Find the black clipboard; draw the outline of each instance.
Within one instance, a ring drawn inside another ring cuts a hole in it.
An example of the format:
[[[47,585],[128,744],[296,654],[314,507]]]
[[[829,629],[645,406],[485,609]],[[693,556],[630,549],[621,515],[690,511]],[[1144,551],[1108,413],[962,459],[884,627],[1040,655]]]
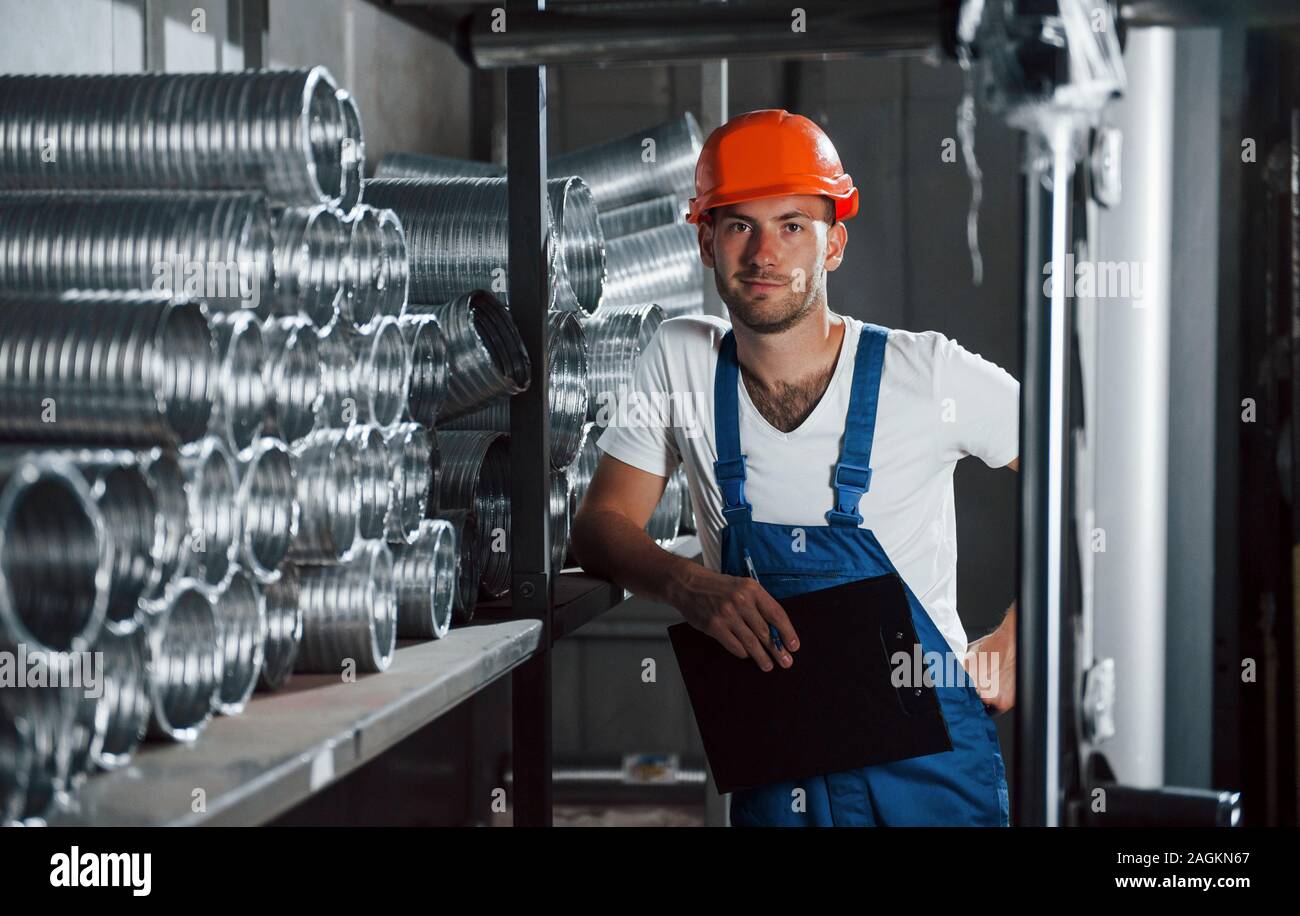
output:
[[[891,683],[892,659],[899,650],[911,656],[919,643],[901,580],[893,573],[779,599],[801,640],[792,667],[763,672],[752,659],[733,656],[714,639],[684,622],[667,628],[719,793],[953,750],[935,689],[922,683],[896,687]]]

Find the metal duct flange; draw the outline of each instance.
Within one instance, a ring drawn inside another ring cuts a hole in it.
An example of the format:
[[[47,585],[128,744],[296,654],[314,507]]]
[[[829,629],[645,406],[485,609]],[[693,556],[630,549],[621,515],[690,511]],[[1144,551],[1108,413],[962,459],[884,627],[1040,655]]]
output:
[[[412,543],[419,534],[421,521],[425,518],[433,476],[433,447],[431,433],[418,423],[400,423],[384,433],[384,441],[389,454],[391,497],[384,533],[390,544]]]
[[[336,94],[342,112],[345,131],[341,146],[342,194],[338,207],[341,214],[350,214],[361,201],[365,162],[365,145],[361,117],[354,98],[348,91],[340,89]]]
[[[276,214],[274,229],[274,258],[276,278],[274,312],[281,316],[305,315],[317,328],[328,326],[335,318],[350,291],[352,277],[349,265],[349,230],[336,211],[323,206],[286,208]]]
[[[410,314],[432,314],[437,318],[448,343],[449,381],[447,397],[440,412],[441,419],[455,419],[489,402],[499,395],[514,395],[526,389],[531,382],[531,362],[511,314],[500,301],[486,291],[475,290],[464,294],[443,305],[410,305]]]
[[[506,174],[505,167],[491,163],[432,155],[402,152],[389,152],[381,158],[375,172],[375,179],[409,178],[492,177],[500,177]]]
[[[324,398],[319,338],[312,324],[304,318],[281,318],[268,320],[263,326],[263,337],[267,357],[264,369],[264,381],[268,396],[268,413],[266,432],[292,444],[308,436],[319,424]]]
[[[299,522],[299,509],[293,459],[287,446],[279,439],[264,437],[255,442],[246,453],[240,456],[238,503],[242,524],[241,561],[259,584],[275,581],[297,531]]]
[[[259,679],[259,689],[275,691],[284,686],[292,675],[302,634],[303,621],[299,595],[300,585],[297,566],[287,562],[280,570],[279,578],[264,590],[267,625],[267,634],[264,646],[263,664]]]
[[[222,435],[235,451],[241,451],[251,445],[260,433],[266,416],[268,396],[264,375],[266,355],[260,326],[252,312],[241,311],[225,315],[214,315],[211,322],[217,349],[218,367],[217,381],[214,387],[214,406],[211,428]]]
[[[458,567],[458,548],[455,528],[450,520],[426,519],[419,524],[417,535],[407,544],[393,545],[397,608],[397,635],[403,638],[441,638],[449,631],[455,601]]]
[[[385,263],[384,237],[378,210],[366,204],[359,204],[345,222],[348,233],[348,261],[351,280],[345,297],[340,303],[340,314],[358,328],[369,328],[381,314],[381,301],[384,297]]]
[[[689,207],[686,197],[678,194],[668,194],[622,207],[600,210],[599,222],[606,241],[665,225],[684,223]]]
[[[365,183],[365,199],[373,206],[394,209],[404,227],[409,257],[411,301],[423,303],[441,303],[472,289],[499,290],[503,302],[509,298],[505,290],[508,279],[508,196],[505,178],[400,179],[371,179]],[[562,250],[550,228],[554,221],[548,217],[548,274],[552,279],[564,276]]]
[[[179,460],[185,476],[191,533],[185,574],[201,580],[208,586],[220,586],[230,573],[240,548],[242,521],[238,501],[238,474],[235,460],[223,440],[215,436],[208,436],[199,442],[185,447],[181,452]]]
[[[555,234],[558,241],[564,274],[581,310],[588,314],[594,313],[602,303],[607,275],[605,240],[592,194],[582,178],[575,176],[548,179],[547,187]]]
[[[92,646],[105,622],[113,564],[111,535],[85,478],[70,461],[57,456],[35,453],[0,469],[0,646],[59,651],[84,651]]]
[[[646,526],[647,534],[661,546],[668,547],[677,539],[682,511],[681,506],[682,495],[681,480],[676,474],[671,474],[667,479],[664,491]]]
[[[55,295],[66,290],[150,291],[205,301],[212,310],[228,311],[248,309],[263,317],[270,313],[276,280],[270,213],[265,198],[257,194],[153,194],[141,192],[40,192],[0,195],[0,288],[10,292]]]
[[[353,448],[356,458],[355,471],[359,497],[357,521],[357,537],[364,540],[383,539],[393,495],[393,476],[390,454],[382,433],[377,426],[364,424],[354,426],[346,431],[333,431],[342,433]]]
[[[510,464],[508,435],[489,431],[444,431],[439,436],[441,471],[439,486],[440,514],[448,509],[468,509],[474,511],[478,524],[480,588],[485,596],[494,598],[505,594],[510,589]]]
[[[589,380],[588,347],[583,324],[573,312],[551,312],[548,316],[547,348],[549,385],[551,464],[553,468],[567,467],[575,459],[582,442],[582,429],[589,410]],[[510,432],[510,397],[498,397],[485,406],[441,425],[447,429],[477,429]]]
[[[150,734],[180,742],[193,742],[211,719],[214,709],[213,700],[223,681],[223,656],[216,613],[204,586],[187,578],[177,583],[165,608],[149,625],[146,661],[146,681],[151,703]]]
[[[410,354],[397,319],[390,316],[384,316],[369,333],[348,333],[344,335],[352,351],[356,375],[352,386],[356,399],[356,418],[358,423],[367,423],[386,428],[398,422],[406,408],[411,371]]]
[[[478,538],[478,521],[473,511],[461,509],[439,510],[437,518],[449,523],[455,531],[457,548],[455,597],[452,609],[452,620],[457,624],[466,624],[472,620],[477,600],[480,575],[479,561],[480,549]]]
[[[216,348],[207,318],[198,303],[23,299],[6,302],[0,310],[0,385],[0,438],[12,441],[72,441],[111,444],[175,444],[194,441],[206,434],[212,409],[211,393],[216,371]],[[31,359],[32,354],[60,354],[58,359]]]
[[[637,361],[664,320],[663,311],[656,305],[617,307],[605,306],[583,325],[587,336],[590,383],[589,388],[590,396],[588,418],[594,420],[613,409],[631,386]]]
[[[364,541],[349,562],[338,564],[300,567],[300,604],[303,615],[303,634],[295,666],[295,671],[340,674],[348,666],[359,672],[383,672],[390,665],[395,649],[397,626],[392,552],[384,541]]]
[[[0,187],[193,189],[265,188],[274,198],[289,204],[338,203],[342,184],[341,139],[347,132],[334,80],[324,67],[303,70],[74,76],[0,76]]]
[[[405,315],[398,321],[407,346],[411,369],[408,389],[407,416],[413,421],[432,428],[435,424],[448,389],[449,354],[447,340],[437,319],[431,315]]]
[[[337,320],[318,332],[318,350],[320,363],[322,402],[317,422],[323,427],[335,429],[346,429],[358,421],[358,399],[356,388],[358,376],[354,352],[350,338],[356,333],[341,316]]]
[[[267,629],[266,609],[262,593],[252,579],[241,569],[236,568],[225,586],[213,599],[222,655],[222,676],[220,686],[213,696],[214,711],[223,715],[235,715],[243,711],[258,681],[263,661]]]
[[[291,545],[289,556],[295,562],[336,562],[350,555],[357,537],[361,495],[358,480],[358,460],[354,446],[342,430],[321,430],[310,435],[293,449],[297,495],[300,511],[298,532]]]
[[[687,111],[680,117],[606,142],[549,157],[548,170],[552,174],[581,176],[589,187],[601,212],[693,188],[696,166],[703,143],[702,134],[694,115]],[[653,148],[653,159],[647,162],[644,157],[646,150]]]
[[[703,270],[694,226],[683,223],[660,226],[611,240],[607,244],[608,277],[602,306],[612,307],[638,305],[670,299],[675,303],[684,302],[684,297],[703,296]]]
[[[117,769],[129,763],[134,752],[146,734],[150,713],[150,701],[146,679],[147,631],[142,627],[131,634],[119,635],[104,631],[94,650],[103,654],[103,683],[100,697],[93,701],[106,712],[102,739],[95,742],[90,761],[96,767],[106,770]],[[88,723],[96,721],[97,713],[85,718]]]
[[[384,207],[378,214],[384,260],[384,271],[381,277],[381,296],[378,310],[381,315],[399,317],[403,314],[410,297],[410,255],[404,227],[398,212]]]

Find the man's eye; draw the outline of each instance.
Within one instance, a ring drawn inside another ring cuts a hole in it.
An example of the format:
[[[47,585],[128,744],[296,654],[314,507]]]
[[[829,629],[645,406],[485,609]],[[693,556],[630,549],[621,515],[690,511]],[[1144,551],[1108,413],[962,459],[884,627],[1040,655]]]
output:
[[[802,231],[802,226],[796,223],[791,223],[786,225],[788,229],[793,229],[798,231]]]

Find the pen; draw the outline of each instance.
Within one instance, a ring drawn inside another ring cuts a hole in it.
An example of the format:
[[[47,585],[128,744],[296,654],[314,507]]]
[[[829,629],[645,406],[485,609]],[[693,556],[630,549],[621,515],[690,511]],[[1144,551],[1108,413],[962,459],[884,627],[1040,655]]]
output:
[[[747,570],[750,577],[756,581],[760,581],[752,560],[752,556],[747,548],[744,548],[744,557]],[[774,625],[769,622],[769,633],[775,647],[778,652],[784,652],[784,646],[777,629]]]

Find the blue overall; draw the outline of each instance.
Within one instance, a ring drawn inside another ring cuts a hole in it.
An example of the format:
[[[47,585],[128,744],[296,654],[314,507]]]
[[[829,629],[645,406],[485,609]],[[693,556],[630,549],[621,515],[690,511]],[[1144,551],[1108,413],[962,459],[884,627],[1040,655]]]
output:
[[[733,331],[724,336],[715,375],[716,478],[722,493],[724,524],[721,536],[721,572],[737,576],[747,576],[745,554],[748,550],[761,584],[776,599],[897,571],[871,530],[861,527],[860,498],[871,486],[870,460],[888,330],[864,323],[857,352],[842,449],[834,471],[835,505],[825,513],[828,525],[786,525],[752,521],[752,507],[745,499],[746,460],[740,446],[738,404],[739,369]],[[934,686],[954,750],[733,792],[730,821],[736,826],[1008,826],[1008,797],[1004,765],[994,724],[979,695],[967,680],[956,686],[939,677]],[[950,653],[950,647],[908,585],[903,582],[914,627],[924,653]]]

